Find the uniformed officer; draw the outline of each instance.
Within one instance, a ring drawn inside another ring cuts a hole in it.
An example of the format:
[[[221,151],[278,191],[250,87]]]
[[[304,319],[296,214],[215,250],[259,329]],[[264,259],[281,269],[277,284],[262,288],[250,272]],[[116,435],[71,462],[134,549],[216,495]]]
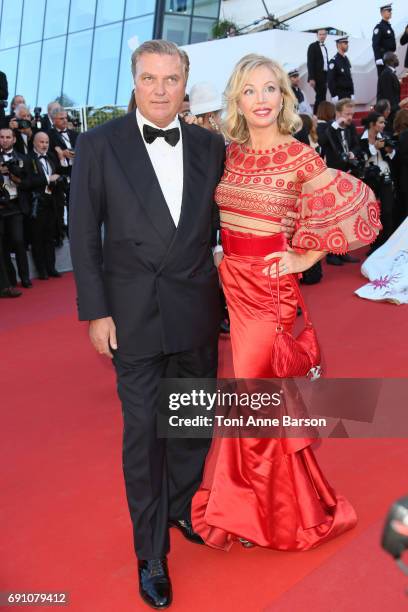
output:
[[[396,43],[395,34],[391,25],[390,21],[392,14],[392,4],[386,4],[381,6],[380,7],[381,15],[382,19],[374,28],[372,40],[372,44],[378,75],[379,76],[384,68],[384,62],[383,60],[384,54],[388,51],[396,52]]]
[[[310,105],[307,100],[303,91],[299,86],[300,80],[299,71],[296,67],[291,67],[287,73],[291,82],[292,90],[297,100],[297,112],[312,115],[312,109]]]
[[[347,35],[336,39],[337,53],[329,62],[328,79],[328,87],[333,101],[336,102],[341,99],[346,98],[354,99],[354,87],[351,72],[351,64],[346,54],[349,44]]]

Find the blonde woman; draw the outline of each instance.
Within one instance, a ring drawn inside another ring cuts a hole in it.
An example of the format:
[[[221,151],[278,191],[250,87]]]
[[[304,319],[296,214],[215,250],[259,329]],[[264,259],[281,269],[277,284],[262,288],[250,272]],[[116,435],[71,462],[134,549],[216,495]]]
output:
[[[224,257],[219,268],[230,314],[234,372],[237,378],[272,378],[276,376],[271,365],[271,351],[277,331],[277,290],[279,282],[281,325],[289,332],[293,329],[298,304],[296,288],[297,275],[310,267],[328,252],[343,253],[374,241],[380,226],[375,197],[369,188],[353,177],[326,167],[324,162],[312,148],[295,140],[292,135],[299,129],[301,121],[294,110],[295,100],[287,76],[279,65],[267,57],[251,54],[241,59],[231,75],[225,93],[227,105],[224,132],[229,143],[224,174],[216,191],[216,198],[220,211]],[[227,550],[236,539],[247,545],[255,545],[284,550],[308,550],[353,527],[356,522],[355,512],[347,500],[334,492],[325,479],[313,455],[310,439],[219,438],[214,440],[206,462],[203,481],[193,500],[192,517],[194,528],[210,546]],[[300,212],[300,220],[289,247],[281,231],[281,216],[296,210]],[[278,260],[278,272],[271,279],[269,262]]]

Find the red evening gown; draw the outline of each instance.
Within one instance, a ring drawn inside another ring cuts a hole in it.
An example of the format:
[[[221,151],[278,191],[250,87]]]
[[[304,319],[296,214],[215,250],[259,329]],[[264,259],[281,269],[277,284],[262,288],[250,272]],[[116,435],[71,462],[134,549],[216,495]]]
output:
[[[364,183],[347,174],[327,168],[323,160],[309,147],[293,140],[269,151],[254,151],[234,143],[228,147],[224,174],[216,192],[216,201],[219,206],[223,233],[224,258],[220,267],[220,273],[229,311],[234,372],[236,378],[274,378],[270,358],[276,327],[276,312],[267,277],[260,272],[267,264],[251,245],[259,245],[263,240],[279,242],[281,220],[288,210],[298,210],[301,217],[292,240],[292,248],[320,250],[343,253],[374,241],[380,227],[378,207],[373,193]],[[353,527],[357,519],[353,508],[346,498],[336,493],[326,480],[311,449],[312,439],[214,438],[206,463],[202,483],[192,501],[192,519],[194,528],[209,546],[228,550],[236,538],[243,538],[257,545],[274,549],[297,551],[313,548]],[[292,330],[296,318],[297,302],[292,279],[284,275],[280,280],[281,322],[285,329]],[[248,249],[235,249],[235,238],[244,239]]]

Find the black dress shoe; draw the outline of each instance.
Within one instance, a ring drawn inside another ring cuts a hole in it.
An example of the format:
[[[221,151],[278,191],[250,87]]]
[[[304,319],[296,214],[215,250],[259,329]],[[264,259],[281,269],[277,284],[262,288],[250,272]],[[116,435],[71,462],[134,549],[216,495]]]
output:
[[[16,298],[21,296],[22,292],[17,289],[13,287],[8,287],[1,290],[0,291],[0,298]]]
[[[169,520],[169,525],[178,528],[184,536],[185,538],[194,543],[200,544],[204,544],[203,540],[193,529],[191,521],[187,520]]]
[[[24,278],[26,279],[22,279],[21,283],[22,287],[27,288],[32,288],[33,286],[31,280],[28,278]]]
[[[55,269],[53,270],[48,272],[48,276],[54,278],[58,278],[62,277],[62,274],[56,270]]]
[[[138,560],[139,586],[139,591],[143,601],[153,608],[158,609],[163,609],[168,607],[172,601],[172,588],[168,570],[166,557],[162,559],[144,560]]]
[[[342,260],[341,260],[339,256],[333,254],[329,254],[327,255],[326,256],[326,260],[327,264],[338,266],[343,266],[344,264]]]
[[[346,254],[340,255],[339,256],[340,260],[347,263],[359,263],[360,261],[360,259],[347,253]]]

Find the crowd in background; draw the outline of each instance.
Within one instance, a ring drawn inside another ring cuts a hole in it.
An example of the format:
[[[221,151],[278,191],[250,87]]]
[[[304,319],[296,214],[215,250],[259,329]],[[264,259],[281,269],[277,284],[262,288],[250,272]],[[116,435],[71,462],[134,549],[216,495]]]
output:
[[[380,204],[382,231],[370,251],[384,243],[408,214],[408,98],[401,99],[400,86],[396,71],[398,65],[395,37],[390,23],[391,5],[381,7],[382,20],[373,31],[373,53],[378,73],[377,102],[364,119],[364,131],[359,135],[353,120],[354,110],[354,88],[352,67],[347,57],[348,36],[337,38],[337,54],[330,60],[325,45],[328,30],[318,29],[317,40],[307,49],[308,82],[315,91],[313,110],[300,86],[299,70],[294,67],[287,72],[303,123],[302,128],[294,137],[314,148],[330,167],[351,173],[366,182],[374,190]],[[0,107],[0,297],[18,297],[23,294],[17,284],[18,277],[11,258],[13,253],[22,288],[32,289],[27,254],[30,248],[39,280],[61,277],[56,267],[55,251],[68,235],[67,227],[70,175],[75,156],[77,133],[66,111],[55,101],[49,102],[45,116],[37,106],[31,114],[23,95],[15,95],[10,103],[10,113],[6,115],[7,79],[0,71],[0,95],[3,101]],[[211,83],[195,83],[180,109],[180,116],[187,122],[194,122],[206,129],[220,131],[222,98]],[[311,284],[321,281],[322,269],[319,262],[303,275],[302,282]],[[340,255],[328,254],[327,263],[339,266],[360,260],[348,254]],[[408,25],[401,39],[401,44],[408,43]],[[133,91],[128,110],[135,108]],[[331,95],[331,101],[326,100],[328,89]],[[404,64],[408,69],[408,53]]]

